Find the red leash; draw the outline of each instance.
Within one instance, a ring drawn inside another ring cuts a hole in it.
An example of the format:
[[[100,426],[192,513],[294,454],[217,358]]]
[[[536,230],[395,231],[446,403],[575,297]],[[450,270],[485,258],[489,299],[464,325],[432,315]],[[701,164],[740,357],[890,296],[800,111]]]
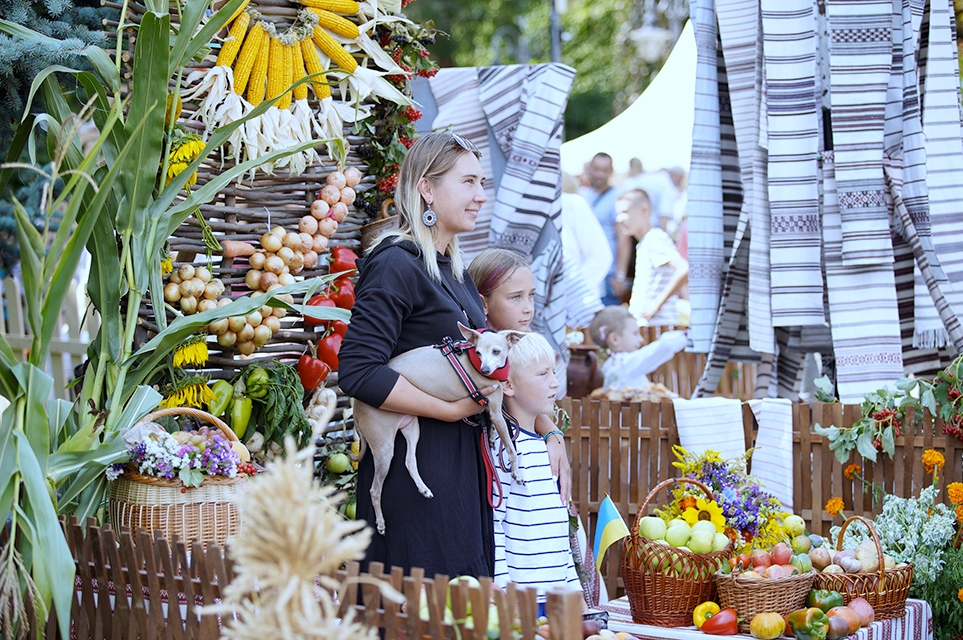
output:
[[[492,491],[488,491],[488,503],[494,509],[498,508],[504,500],[501,484],[495,473],[494,462],[489,445],[488,440],[487,426],[482,429],[480,436],[480,443],[483,453],[486,478],[486,485],[492,487]],[[497,503],[494,496],[497,492]]]

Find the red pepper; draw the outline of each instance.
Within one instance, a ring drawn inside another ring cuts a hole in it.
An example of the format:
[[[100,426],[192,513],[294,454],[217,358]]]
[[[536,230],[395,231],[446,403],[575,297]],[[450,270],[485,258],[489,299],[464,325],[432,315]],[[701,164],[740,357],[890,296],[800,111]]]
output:
[[[337,371],[339,364],[339,354],[342,342],[342,336],[335,333],[330,333],[317,344],[318,357],[328,365],[332,371]]]
[[[327,327],[330,328],[331,332],[339,335],[344,338],[348,328],[348,323],[340,320],[334,320],[332,321],[324,321],[327,323]]]
[[[738,619],[736,611],[731,608],[726,608],[708,617],[702,625],[701,631],[708,634],[717,635],[735,635],[738,631]]]
[[[353,282],[346,276],[342,276],[334,281],[333,285],[328,295],[335,305],[341,308],[350,310],[353,306],[356,298]]]
[[[303,354],[298,361],[297,368],[300,379],[305,390],[310,391],[314,391],[324,383],[331,370],[328,364],[317,357],[314,343],[308,342],[310,353]]]
[[[329,272],[333,274],[344,271],[354,271],[356,268],[356,262],[358,255],[350,249],[346,247],[333,247],[330,252],[330,261]]]
[[[322,293],[312,297],[306,302],[306,306],[314,306],[336,308],[337,306],[335,302],[331,299],[327,293]],[[326,326],[329,321],[318,319],[305,315],[303,317],[306,325],[311,326]]]

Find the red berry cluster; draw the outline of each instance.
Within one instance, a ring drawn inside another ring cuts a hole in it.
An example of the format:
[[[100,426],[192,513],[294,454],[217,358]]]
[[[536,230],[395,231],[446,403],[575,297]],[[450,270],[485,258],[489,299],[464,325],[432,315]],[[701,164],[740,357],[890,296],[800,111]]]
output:
[[[400,85],[404,83],[407,79],[405,75],[396,74],[392,75],[385,76],[391,82]]]
[[[892,425],[894,429],[894,433],[895,437],[902,436],[902,425],[901,420],[897,417],[897,413],[895,409],[890,408],[880,410],[873,414],[873,419],[884,424],[888,423]]]
[[[423,114],[421,111],[412,106],[408,106],[402,111],[402,115],[406,118],[411,122],[414,122],[421,118]]]
[[[393,193],[397,187],[398,179],[397,174],[393,174],[378,181],[377,186],[378,190],[384,193]]]
[[[409,149],[410,149],[414,142],[412,139],[402,135],[403,136],[399,136],[399,142],[404,146]]]
[[[963,394],[959,389],[953,387],[948,390],[947,396],[950,401],[955,401],[960,398]]]
[[[415,0],[402,0],[402,8],[404,8],[406,7],[414,1]]]
[[[237,466],[237,472],[242,473],[252,476],[256,475],[258,472],[256,466],[251,463],[242,463]]]
[[[421,77],[428,78],[434,77],[438,73],[439,69],[437,67],[427,70],[418,70],[417,75]]]
[[[945,435],[951,435],[962,441],[963,441],[963,415],[959,414],[955,414],[949,421],[945,422],[942,428],[942,433]]]
[[[878,451],[882,451],[882,449],[881,438],[878,436],[874,439],[873,444],[874,448]]]

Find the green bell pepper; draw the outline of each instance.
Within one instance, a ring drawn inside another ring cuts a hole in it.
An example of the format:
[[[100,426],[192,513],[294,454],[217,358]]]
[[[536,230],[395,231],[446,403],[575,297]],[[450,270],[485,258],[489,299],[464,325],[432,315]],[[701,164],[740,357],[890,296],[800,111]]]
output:
[[[794,635],[797,640],[825,640],[830,625],[828,616],[821,609],[814,607],[798,610],[789,614],[787,621]]]
[[[236,397],[235,396],[231,414],[231,428],[239,440],[243,441],[243,437],[249,424],[253,406],[251,398],[244,396]]]
[[[245,381],[247,395],[251,398],[258,399],[264,398],[268,393],[269,374],[266,370],[259,366],[252,366],[248,371]]]
[[[212,384],[211,388],[215,398],[208,404],[208,409],[210,413],[216,417],[220,417],[230,408],[234,395],[234,388],[227,380],[218,380]]]
[[[828,590],[816,590],[814,589],[809,592],[807,599],[806,606],[818,608],[824,612],[827,612],[834,607],[843,606],[845,602],[842,594],[836,591]]]

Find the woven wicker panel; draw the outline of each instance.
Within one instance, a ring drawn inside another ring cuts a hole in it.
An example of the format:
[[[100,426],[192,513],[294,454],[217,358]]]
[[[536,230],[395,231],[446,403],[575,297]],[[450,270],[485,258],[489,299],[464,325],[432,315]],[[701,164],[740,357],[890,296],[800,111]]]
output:
[[[722,608],[732,608],[737,611],[742,621],[739,625],[740,632],[748,633],[754,615],[765,612],[776,612],[784,617],[794,611],[805,607],[807,596],[813,585],[817,572],[811,571],[804,574],[779,578],[750,579],[717,573],[715,577],[718,593],[718,602]]]

